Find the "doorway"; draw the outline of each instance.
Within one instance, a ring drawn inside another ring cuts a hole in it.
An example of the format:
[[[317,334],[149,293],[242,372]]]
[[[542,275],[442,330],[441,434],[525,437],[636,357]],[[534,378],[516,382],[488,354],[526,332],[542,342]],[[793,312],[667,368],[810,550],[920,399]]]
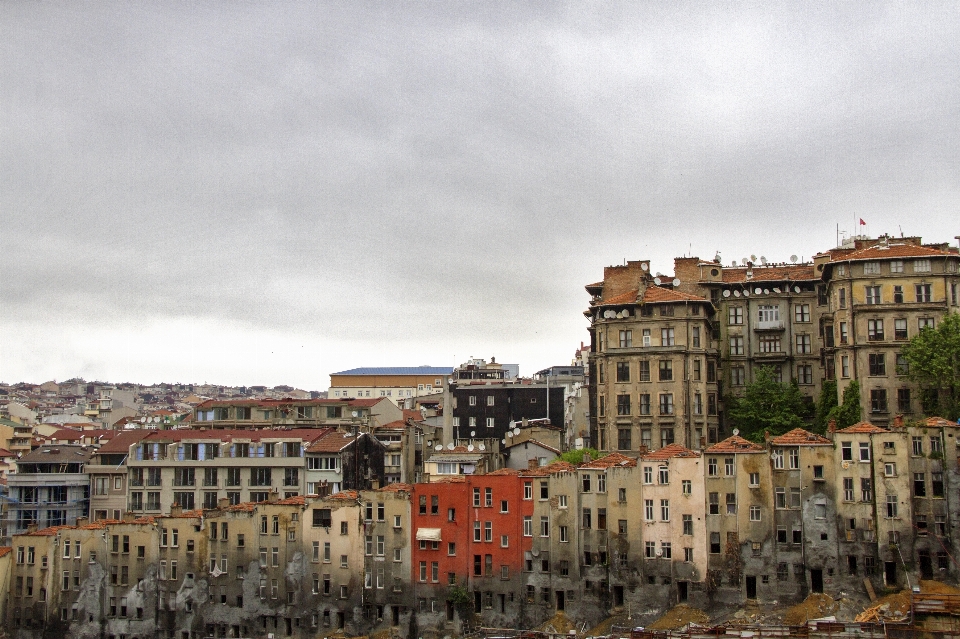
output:
[[[614,603],[614,607],[623,606],[624,600],[624,590],[622,585],[617,585],[613,587]]]
[[[565,591],[559,589],[556,593],[556,611],[565,611]]]
[[[817,593],[823,593],[823,573],[821,569],[810,569],[811,579],[811,586],[812,592]]]
[[[756,576],[746,576],[746,599],[756,599],[757,597]]]
[[[918,553],[918,560],[921,576],[922,579],[927,580],[933,579],[933,574],[932,561],[928,550],[920,550]]]
[[[400,607],[395,604],[392,608],[392,625],[397,627],[400,623]]]
[[[678,596],[679,602],[686,602],[688,599],[688,581],[678,581]]]
[[[885,580],[887,586],[897,586],[897,571],[895,562],[885,562]]]

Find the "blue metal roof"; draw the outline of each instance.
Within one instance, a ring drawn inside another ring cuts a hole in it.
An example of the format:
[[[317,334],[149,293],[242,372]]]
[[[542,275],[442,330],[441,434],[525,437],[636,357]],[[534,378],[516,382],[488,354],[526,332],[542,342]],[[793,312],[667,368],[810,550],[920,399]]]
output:
[[[417,367],[362,367],[334,373],[331,375],[438,375],[444,376],[452,374],[453,367],[445,367],[419,366]]]

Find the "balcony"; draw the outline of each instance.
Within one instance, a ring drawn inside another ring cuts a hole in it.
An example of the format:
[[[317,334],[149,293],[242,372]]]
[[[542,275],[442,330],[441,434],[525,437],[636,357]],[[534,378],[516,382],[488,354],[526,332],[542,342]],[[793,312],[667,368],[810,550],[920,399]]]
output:
[[[766,320],[756,322],[753,327],[753,330],[758,332],[775,331],[784,331],[784,324],[783,320]]]

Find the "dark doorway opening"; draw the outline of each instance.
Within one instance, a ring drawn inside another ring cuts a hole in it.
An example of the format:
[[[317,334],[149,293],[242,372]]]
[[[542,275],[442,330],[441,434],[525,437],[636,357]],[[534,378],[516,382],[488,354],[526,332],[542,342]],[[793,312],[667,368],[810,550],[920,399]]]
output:
[[[746,597],[749,599],[756,599],[757,595],[756,576],[746,576]]]
[[[482,595],[480,591],[474,591],[474,601],[475,613],[482,613]]]
[[[501,593],[502,594],[498,594],[498,598],[499,610],[501,614],[505,614],[506,595]]]
[[[557,611],[565,611],[565,591],[559,590],[556,593],[556,607]]]
[[[392,625],[397,626],[400,622],[400,607],[395,604],[392,608]]]
[[[821,569],[811,569],[810,573],[811,575],[811,588],[812,592],[817,593],[823,593],[823,573]]]
[[[921,576],[922,579],[927,580],[933,579],[933,572],[932,561],[928,550],[922,550],[918,552],[918,559]]]
[[[897,577],[896,562],[885,562],[885,580],[887,586],[897,586]]]
[[[678,596],[679,602],[686,602],[688,599],[688,581],[678,581]]]
[[[624,590],[622,585],[617,585],[613,587],[614,602],[614,606],[617,607],[622,606],[624,602]]]
[[[446,617],[447,621],[452,622],[454,619],[454,604],[448,600],[446,603]]]
[[[345,624],[345,616],[344,612],[340,611],[336,613],[336,623],[338,629],[343,629]]]

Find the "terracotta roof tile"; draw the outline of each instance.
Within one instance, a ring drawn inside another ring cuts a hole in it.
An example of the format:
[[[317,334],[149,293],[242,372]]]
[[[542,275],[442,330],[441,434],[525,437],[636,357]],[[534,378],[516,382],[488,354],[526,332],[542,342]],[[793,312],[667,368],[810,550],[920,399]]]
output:
[[[537,445],[557,455],[560,455],[562,451],[554,447],[540,441],[536,439],[531,438],[526,440],[509,444],[503,447],[507,449],[525,444],[530,443]]]
[[[947,420],[941,417],[930,417],[923,421],[927,426],[932,427],[956,427],[960,426],[960,424]]]
[[[445,477],[440,477],[433,480],[429,483],[465,483],[467,479],[463,476],[443,476]]]
[[[706,453],[753,453],[764,452],[765,448],[758,444],[749,441],[743,438],[738,435],[734,435],[722,441],[707,448]]]
[[[352,500],[354,501],[358,499],[358,495],[357,491],[353,490],[348,490],[346,491],[342,491],[329,496],[327,499],[336,500]]]
[[[520,476],[520,471],[516,469],[508,468],[502,468],[492,472],[488,473],[487,472],[487,476]]]
[[[837,431],[837,433],[862,434],[883,433],[891,432],[890,431],[872,424],[866,421],[862,421],[849,427]]]
[[[413,490],[413,486],[410,484],[397,482],[388,484],[378,489],[378,492],[410,492]]]
[[[669,289],[657,286],[649,286],[644,292],[642,296],[642,301],[646,303],[663,303],[692,301],[703,302],[707,302],[706,298]]]
[[[305,497],[301,495],[285,498],[281,499],[276,502],[279,505],[305,505]]]
[[[800,428],[796,428],[782,435],[774,437],[769,440],[771,444],[780,446],[801,445],[824,445],[828,446],[832,445],[832,441],[819,435]]]
[[[423,417],[422,412],[418,410],[408,409],[403,409],[403,415],[404,419],[416,421],[422,421]]]
[[[546,476],[566,472],[576,472],[577,466],[568,462],[559,460],[554,461],[547,465],[531,469],[527,469],[521,470],[521,476]]]
[[[636,459],[629,457],[617,452],[613,452],[594,460],[580,464],[578,468],[582,470],[603,469],[620,466],[621,467],[636,467]]]
[[[743,283],[785,281],[811,281],[820,279],[816,273],[812,264],[800,264],[798,265],[789,265],[769,266],[755,265],[751,267],[744,266],[732,268],[728,267],[723,269],[722,278],[723,283]],[[747,270],[752,272],[751,278],[747,279]]]
[[[927,247],[910,244],[900,244],[890,243],[887,247],[883,247],[879,244],[857,250],[832,260],[833,261],[872,260],[910,257],[930,257],[951,255],[950,253]]]
[[[102,445],[98,450],[98,454],[109,453],[128,453],[130,445],[137,443],[144,439],[154,431],[149,430],[131,430],[120,432],[108,442]]]
[[[665,460],[676,457],[679,458],[700,458],[700,453],[686,448],[679,444],[674,443],[667,446],[643,455],[641,459],[645,461],[652,461]]]
[[[344,433],[334,430],[330,430],[322,437],[315,441],[307,448],[307,452],[312,453],[331,453],[340,452],[355,441],[356,435],[350,435],[344,436]]]
[[[0,547],[0,557],[1,557],[5,556],[11,552],[12,552],[12,547],[10,546],[6,546],[4,547]]]
[[[603,305],[614,304],[621,304],[636,303],[639,290],[635,288],[635,290],[630,291],[616,295],[608,299],[604,299],[602,302]]]

